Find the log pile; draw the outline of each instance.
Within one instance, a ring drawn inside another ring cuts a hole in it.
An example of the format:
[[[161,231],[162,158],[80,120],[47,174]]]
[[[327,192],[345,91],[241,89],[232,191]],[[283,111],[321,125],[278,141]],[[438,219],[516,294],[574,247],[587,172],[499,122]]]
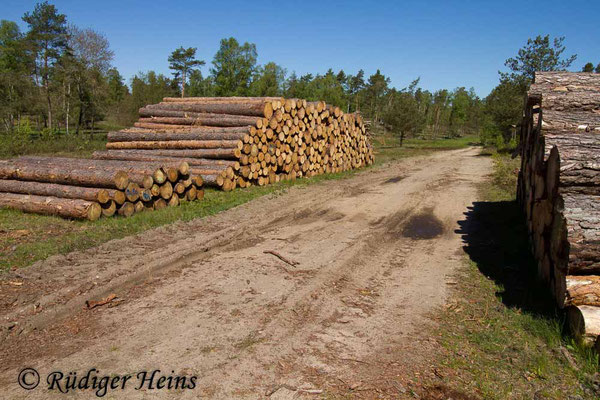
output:
[[[106,151],[95,153],[93,158],[107,160],[160,161],[171,162],[177,158],[188,162],[193,173],[202,175],[206,184],[213,185],[228,191],[237,187],[262,186],[271,183],[362,167],[373,163],[373,153],[361,116],[357,114],[346,114],[337,107],[328,105],[321,101],[309,102],[305,100],[270,97],[251,98],[247,97],[230,97],[226,98],[164,98],[162,103],[145,106],[139,110],[140,117],[133,128],[109,133]]]
[[[179,159],[164,162],[96,160],[53,157],[21,157],[16,159],[0,161],[0,207],[14,208],[26,212],[60,216],[66,218],[96,220],[102,216],[109,217],[115,215],[128,217],[137,212],[177,205],[182,201],[192,201],[202,199],[204,195],[202,177],[193,173],[188,163]]]
[[[566,308],[570,326],[575,333],[590,342],[596,340],[600,331],[600,75],[590,73],[542,72],[535,75],[535,81],[528,92],[521,131],[521,169],[519,174],[518,197],[526,216],[528,229],[540,277],[547,282],[553,293],[559,307]]]

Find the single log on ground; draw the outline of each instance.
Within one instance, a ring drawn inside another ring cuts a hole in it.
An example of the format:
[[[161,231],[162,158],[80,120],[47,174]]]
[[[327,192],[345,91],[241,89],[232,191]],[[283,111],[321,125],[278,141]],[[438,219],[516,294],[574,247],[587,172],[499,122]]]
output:
[[[85,200],[60,198],[49,196],[40,196],[10,193],[0,193],[0,207],[6,207],[20,210],[24,212],[59,216],[64,218],[81,219],[86,219],[92,221],[98,220],[102,213],[102,209],[98,203]]]
[[[101,204],[108,203],[111,199],[111,195],[114,191],[104,188],[94,188],[38,182],[11,180],[0,180],[0,192],[4,192],[26,194],[41,196],[50,196],[62,198],[79,199],[90,201],[95,201]]]

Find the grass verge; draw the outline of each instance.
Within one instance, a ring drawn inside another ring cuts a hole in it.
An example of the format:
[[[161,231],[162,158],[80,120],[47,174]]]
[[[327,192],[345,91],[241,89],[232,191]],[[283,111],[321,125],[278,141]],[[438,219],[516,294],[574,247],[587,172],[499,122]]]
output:
[[[442,313],[439,334],[443,350],[440,361],[440,373],[446,386],[485,399],[600,399],[598,380],[598,358],[590,350],[578,345],[564,330],[564,316],[555,307],[550,294],[537,278],[535,264],[530,252],[526,230],[520,209],[515,200],[516,176],[519,160],[511,160],[509,156],[493,154],[494,171],[491,177],[480,189],[480,198],[466,214],[465,220],[459,222],[465,250],[469,257],[468,265],[456,278],[454,296]]]
[[[66,220],[57,217],[29,214],[7,209],[0,209],[0,272],[12,268],[19,268],[56,254],[62,254],[95,246],[111,240],[139,233],[143,231],[178,221],[188,221],[195,218],[200,218],[220,212],[267,194],[284,192],[287,188],[297,185],[308,185],[327,180],[349,177],[360,170],[324,175],[292,182],[283,182],[262,187],[254,187],[226,192],[208,189],[203,202],[184,203],[180,207],[168,208],[152,212],[138,214],[126,219],[117,217],[104,219],[95,222]],[[422,141],[421,148],[399,147],[381,149],[380,140],[375,140],[376,163],[374,169],[387,162],[417,155],[425,155],[437,149],[445,148],[437,141]],[[468,141],[464,141],[464,147],[468,146]]]

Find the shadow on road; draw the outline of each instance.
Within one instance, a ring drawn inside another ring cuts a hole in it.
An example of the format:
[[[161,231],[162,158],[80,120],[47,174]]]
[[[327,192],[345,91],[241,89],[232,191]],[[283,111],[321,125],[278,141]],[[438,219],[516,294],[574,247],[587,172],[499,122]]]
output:
[[[460,228],[454,232],[461,234],[464,244],[463,248],[470,258],[484,275],[494,280],[502,288],[497,294],[506,306],[513,307],[548,317],[556,317],[556,310],[550,293],[537,278],[537,270],[535,261],[530,251],[527,232],[522,213],[516,201],[501,201],[499,202],[475,202],[465,213],[465,219],[458,222]]]

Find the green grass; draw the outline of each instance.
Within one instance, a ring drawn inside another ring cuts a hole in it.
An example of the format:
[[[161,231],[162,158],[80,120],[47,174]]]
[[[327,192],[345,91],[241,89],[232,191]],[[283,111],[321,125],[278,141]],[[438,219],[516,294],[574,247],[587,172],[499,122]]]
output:
[[[12,136],[0,135],[0,159],[4,159],[11,158],[23,155],[47,155],[67,157],[80,157],[89,158],[94,151],[104,150],[106,143],[106,133],[96,133],[93,135],[86,134],[72,135],[61,134],[48,137],[42,137],[34,135],[17,136]]]
[[[325,175],[289,182],[283,182],[263,187],[254,187],[225,192],[208,189],[203,202],[185,203],[178,207],[138,214],[126,219],[117,217],[104,219],[95,222],[66,220],[57,217],[29,214],[7,209],[0,209],[0,271],[15,268],[23,267],[56,254],[62,254],[95,246],[116,238],[121,238],[178,221],[186,221],[207,216],[223,211],[264,195],[272,193],[283,193],[288,188],[295,185],[309,185],[325,180],[346,178],[359,171],[349,171],[341,173]],[[412,156],[427,154],[433,151],[437,141],[423,141],[422,145],[428,149],[419,149],[407,147],[381,148],[381,140],[375,138],[376,167],[386,162]],[[103,148],[104,141],[92,144],[88,143],[77,145],[77,140],[70,140],[60,152],[54,154],[64,154],[70,156],[79,156],[91,153],[95,149]],[[62,139],[47,149],[61,147]],[[35,146],[29,148],[34,154],[38,150],[47,150]],[[468,141],[462,141],[466,147]]]
[[[516,177],[515,170],[519,162],[506,155],[493,154],[494,170],[492,176],[480,189],[481,201],[475,203],[460,223],[466,252],[469,257],[467,266],[455,279],[457,283],[453,298],[442,314],[439,335],[444,350],[439,360],[446,385],[485,399],[566,399],[573,395],[577,398],[600,398],[600,392],[594,391],[594,382],[599,359],[592,351],[578,344],[566,333],[563,313],[556,308],[549,292],[537,278],[536,265],[530,252],[524,221],[519,207],[515,200]]]
[[[427,155],[433,151],[461,149],[466,148],[472,145],[478,145],[479,139],[474,136],[467,136],[459,138],[446,139],[444,138],[430,140],[414,138],[405,139],[402,146],[400,146],[400,138],[396,135],[379,133],[372,138],[376,156],[374,164],[378,165],[408,157],[423,155]]]
[[[105,149],[106,139],[106,132],[123,128],[106,122],[99,123],[99,124],[92,135],[89,130],[82,130],[79,134],[75,134],[73,128],[68,136],[65,131],[61,130],[49,133],[31,131],[27,133],[0,133],[0,159],[10,158],[25,155],[47,155],[71,157],[90,157],[93,152]]]

